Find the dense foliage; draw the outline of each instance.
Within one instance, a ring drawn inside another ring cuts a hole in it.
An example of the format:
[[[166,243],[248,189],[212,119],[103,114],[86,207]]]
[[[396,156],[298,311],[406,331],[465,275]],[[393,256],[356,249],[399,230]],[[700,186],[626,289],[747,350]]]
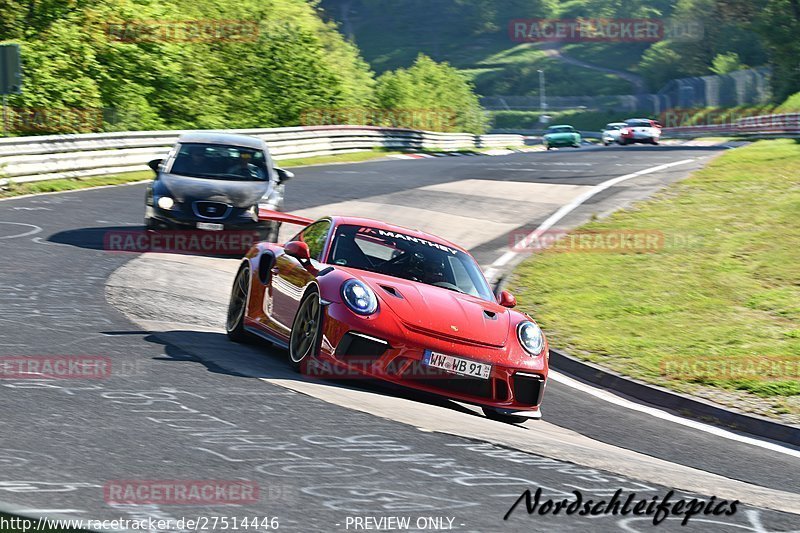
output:
[[[84,131],[179,128],[268,127],[300,125],[311,110],[338,108],[370,108],[395,105],[419,107],[465,106],[459,109],[477,110],[477,101],[466,81],[450,67],[427,60],[407,71],[397,71],[396,78],[404,80],[395,98],[377,97],[375,76],[354,44],[342,37],[335,24],[321,19],[316,2],[289,0],[0,0],[0,41],[21,44],[24,76],[24,94],[11,96],[8,124],[19,133],[80,132]],[[230,21],[212,26],[215,33],[199,38],[183,29],[186,21]],[[423,79],[413,74],[417,68],[443,82],[440,91],[415,85]],[[449,125],[456,129],[470,127],[463,119]]]

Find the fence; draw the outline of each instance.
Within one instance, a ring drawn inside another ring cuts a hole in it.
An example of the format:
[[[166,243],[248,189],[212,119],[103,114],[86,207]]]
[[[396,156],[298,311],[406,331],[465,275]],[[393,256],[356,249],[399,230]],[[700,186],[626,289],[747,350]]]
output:
[[[52,179],[88,177],[143,170],[148,170],[147,161],[164,157],[183,131],[144,131],[108,133],[6,138],[0,140],[0,186],[13,182],[18,183]],[[266,129],[226,130],[231,133],[247,134],[265,140],[275,160],[329,155],[371,150],[377,148],[406,151],[429,149],[447,150],[515,146],[524,145],[524,138],[519,135],[476,135],[464,133],[444,133],[363,126],[316,126],[305,127]]]
[[[733,124],[718,124],[665,128],[661,131],[665,137],[673,137],[677,138],[686,137],[711,136],[744,136],[773,137],[800,137],[800,113],[764,115],[740,118]]]
[[[657,93],[618,95],[570,96],[548,95],[546,100],[548,112],[553,113],[560,110],[579,109],[606,111],[637,112],[657,114],[672,108],[724,107],[764,104],[768,102],[771,96],[769,82],[770,70],[768,67],[741,70],[722,75],[713,75],[669,80]],[[539,95],[531,96],[489,96],[481,98],[481,105],[486,109],[491,111],[508,110],[541,111]]]

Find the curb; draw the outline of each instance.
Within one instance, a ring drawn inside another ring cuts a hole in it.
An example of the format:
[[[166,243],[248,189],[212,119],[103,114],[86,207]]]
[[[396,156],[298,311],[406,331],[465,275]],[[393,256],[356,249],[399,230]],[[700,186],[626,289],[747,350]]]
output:
[[[589,362],[582,361],[559,350],[550,349],[550,363],[557,370],[591,384],[617,392],[654,406],[673,410],[680,415],[771,440],[793,445],[800,446],[800,427],[783,424],[764,417],[736,412],[716,405],[710,402],[628,378]]]

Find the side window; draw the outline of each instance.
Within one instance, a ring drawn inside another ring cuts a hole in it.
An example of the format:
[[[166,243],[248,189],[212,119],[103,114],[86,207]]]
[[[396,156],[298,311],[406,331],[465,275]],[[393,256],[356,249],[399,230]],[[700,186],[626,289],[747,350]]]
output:
[[[301,240],[307,244],[309,248],[311,258],[315,260],[319,260],[322,253],[327,238],[331,223],[327,220],[321,220],[309,226],[303,230],[300,236]]]

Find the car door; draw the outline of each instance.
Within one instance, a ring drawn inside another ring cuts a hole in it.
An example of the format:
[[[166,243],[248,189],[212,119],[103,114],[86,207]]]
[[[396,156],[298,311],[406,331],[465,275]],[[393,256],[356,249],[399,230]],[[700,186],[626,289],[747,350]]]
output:
[[[272,319],[277,326],[282,329],[282,333],[288,333],[306,287],[315,279],[315,275],[310,272],[300,261],[286,254],[280,254],[276,259],[271,278],[272,290],[271,315]],[[332,224],[330,220],[323,219],[308,226],[290,240],[305,242],[309,248],[312,266],[319,268],[319,263],[329,236]]]

